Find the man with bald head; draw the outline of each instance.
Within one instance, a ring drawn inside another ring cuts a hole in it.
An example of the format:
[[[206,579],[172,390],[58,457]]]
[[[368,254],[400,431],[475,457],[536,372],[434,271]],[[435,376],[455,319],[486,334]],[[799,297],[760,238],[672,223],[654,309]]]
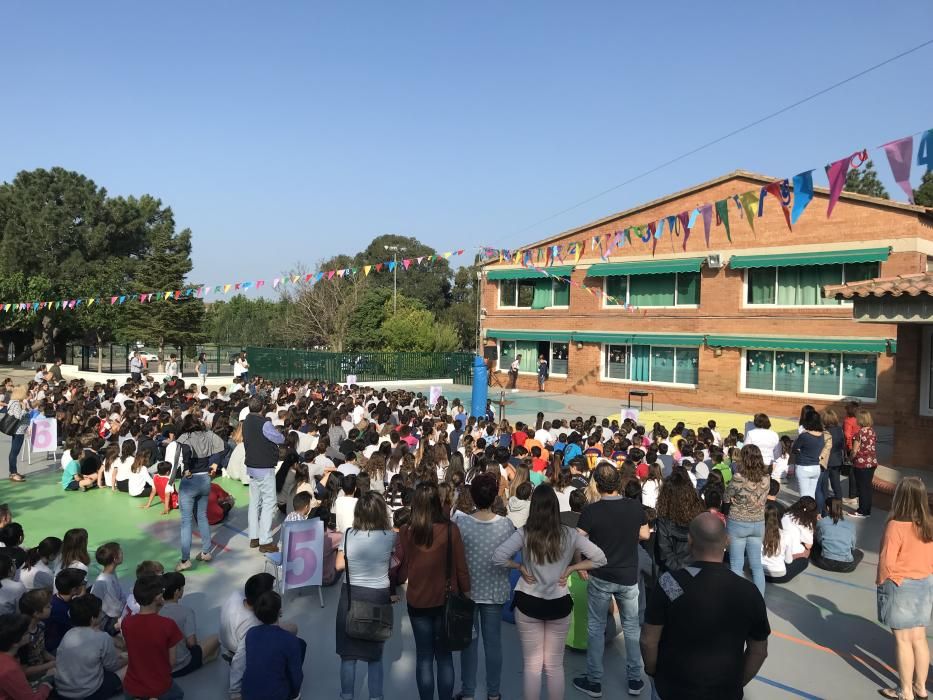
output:
[[[660,700],[742,700],[744,687],[754,678],[767,656],[767,641],[770,631],[764,600],[753,583],[733,573],[723,562],[728,538],[722,522],[712,513],[702,513],[690,523],[689,542],[693,563],[683,570],[664,573],[649,597],[640,642],[646,674],[653,677],[653,698]]]

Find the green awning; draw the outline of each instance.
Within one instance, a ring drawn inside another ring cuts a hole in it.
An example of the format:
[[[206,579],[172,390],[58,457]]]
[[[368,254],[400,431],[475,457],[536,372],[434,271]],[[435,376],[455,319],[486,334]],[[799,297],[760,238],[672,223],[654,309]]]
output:
[[[885,353],[890,346],[892,353],[896,351],[896,341],[892,339],[880,338],[811,338],[791,337],[708,335],[707,344],[712,347],[725,347],[799,351]]]
[[[742,269],[768,267],[779,267],[834,264],[883,262],[888,259],[890,249],[886,247],[856,250],[840,251],[824,251],[805,253],[762,255],[738,255],[732,256],[729,265],[731,269]]]
[[[662,346],[697,347],[703,344],[705,337],[701,334],[658,334],[636,333],[586,332],[573,332],[573,341],[582,342],[617,344],[632,344]]]
[[[541,341],[564,342],[570,342],[572,333],[569,331],[529,331],[509,330],[487,329],[486,334],[488,338],[495,338],[503,340],[518,340]]]
[[[574,268],[573,264],[563,266],[552,266],[541,269],[547,269],[548,275],[544,274],[532,268],[526,268],[506,269],[502,270],[496,269],[490,270],[487,274],[487,279],[491,281],[501,280],[534,279],[551,276],[556,276],[565,277],[571,275]]]
[[[587,271],[587,277],[600,277],[630,275],[639,275],[699,272],[705,258],[700,257],[696,258],[682,258],[663,260],[654,260],[612,263],[600,263],[592,265]]]

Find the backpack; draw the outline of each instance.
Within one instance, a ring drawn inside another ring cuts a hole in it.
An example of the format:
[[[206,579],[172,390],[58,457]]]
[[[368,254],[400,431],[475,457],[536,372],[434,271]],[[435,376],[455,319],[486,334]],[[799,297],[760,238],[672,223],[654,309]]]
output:
[[[195,464],[195,455],[193,450],[189,444],[180,442],[175,440],[176,448],[175,455],[169,477],[169,483],[172,483],[181,475],[192,470]]]

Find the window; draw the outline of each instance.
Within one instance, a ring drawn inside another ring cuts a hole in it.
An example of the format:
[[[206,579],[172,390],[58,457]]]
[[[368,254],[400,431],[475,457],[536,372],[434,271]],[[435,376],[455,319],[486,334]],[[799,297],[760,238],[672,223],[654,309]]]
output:
[[[570,284],[564,281],[550,278],[542,279],[516,280],[499,280],[499,308],[506,308],[512,307],[538,309],[557,306],[569,306],[570,290]]]
[[[803,306],[839,305],[845,302],[831,298],[823,298],[822,286],[871,279],[878,276],[879,269],[878,262],[846,264],[779,267],[748,268],[746,279],[746,304],[751,305]]]
[[[640,307],[652,307],[697,306],[700,300],[700,275],[697,271],[687,273],[677,273],[610,276],[605,278],[605,293],[615,298],[617,302],[606,299],[605,304],[609,306],[624,304]]]
[[[667,347],[643,345],[614,345],[608,344],[604,346],[603,378],[613,380],[693,385],[698,384],[698,348]]]
[[[876,399],[877,355],[840,353],[757,350],[748,350],[745,354],[745,370],[744,389],[836,397],[849,396],[870,399]]]
[[[499,370],[507,372],[516,356],[521,355],[519,371],[523,373],[537,373],[539,359],[542,355],[548,359],[550,374],[566,376],[568,371],[569,346],[567,342],[500,340],[499,345]]]

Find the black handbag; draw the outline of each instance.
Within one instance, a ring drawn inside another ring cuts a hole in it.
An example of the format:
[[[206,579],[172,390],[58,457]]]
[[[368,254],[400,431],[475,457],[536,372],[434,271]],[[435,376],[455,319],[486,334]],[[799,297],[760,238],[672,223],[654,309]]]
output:
[[[5,413],[0,420],[0,432],[9,436],[13,436],[15,435],[21,419],[14,416],[9,413]]]
[[[446,650],[453,651],[461,651],[467,648],[472,643],[475,606],[475,602],[461,593],[453,592],[451,583],[452,571],[452,525],[448,522],[448,536],[446,560],[446,587],[443,625],[439,641]]]
[[[360,640],[374,642],[384,642],[390,638],[393,632],[394,616],[392,604],[380,604],[357,600],[352,600],[350,579],[348,550],[349,534],[353,530],[347,530],[344,553],[346,573],[346,586],[348,606],[345,623],[345,632],[348,637]]]

